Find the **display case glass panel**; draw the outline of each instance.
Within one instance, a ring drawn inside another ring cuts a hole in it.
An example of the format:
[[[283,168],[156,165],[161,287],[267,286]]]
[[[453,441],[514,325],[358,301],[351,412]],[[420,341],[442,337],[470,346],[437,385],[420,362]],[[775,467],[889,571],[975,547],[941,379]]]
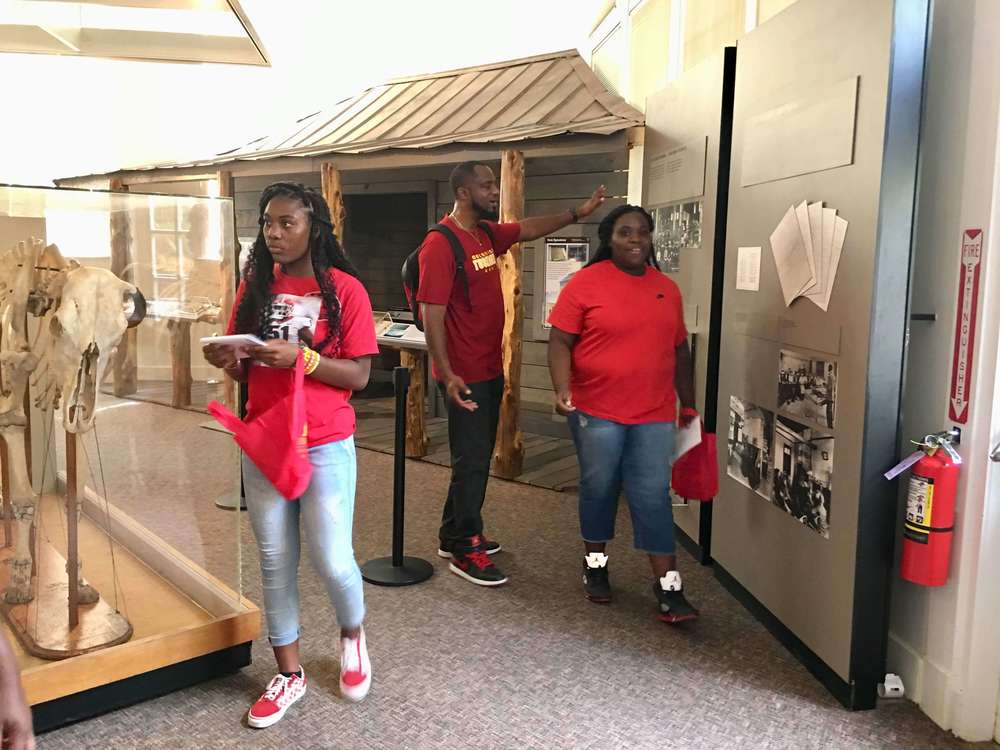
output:
[[[205,411],[213,399],[238,410],[238,388],[203,360],[199,339],[223,332],[235,287],[233,207],[229,199],[0,186],[0,455],[4,511],[0,531],[1,621],[17,652],[29,701],[36,705],[251,641],[260,630],[257,607],[243,598],[240,564],[240,455],[232,439]]]

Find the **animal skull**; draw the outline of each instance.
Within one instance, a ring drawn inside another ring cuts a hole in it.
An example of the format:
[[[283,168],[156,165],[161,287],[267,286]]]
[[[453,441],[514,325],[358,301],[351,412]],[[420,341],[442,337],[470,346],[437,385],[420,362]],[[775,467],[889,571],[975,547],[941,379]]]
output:
[[[58,306],[48,312],[43,321],[48,337],[48,364],[56,390],[55,397],[60,398],[64,430],[73,433],[86,433],[93,425],[98,389],[110,359],[127,328],[137,324],[144,313],[145,303],[135,286],[120,279],[108,270],[90,267],[79,267],[66,271]]]

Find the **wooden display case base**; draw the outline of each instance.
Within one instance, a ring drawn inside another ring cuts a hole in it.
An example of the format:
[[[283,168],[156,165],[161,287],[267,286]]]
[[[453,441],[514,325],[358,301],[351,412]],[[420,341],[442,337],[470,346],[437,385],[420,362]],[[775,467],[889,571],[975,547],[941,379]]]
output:
[[[251,642],[247,642],[126,679],[32,706],[34,728],[38,734],[164,695],[227,674],[234,673],[251,663]]]
[[[0,605],[8,627],[28,654],[48,660],[64,659],[125,642],[133,635],[131,623],[101,597],[94,603],[80,605],[78,609],[79,624],[74,628],[69,627],[68,604],[69,591],[66,559],[43,539],[36,546],[35,568],[37,572],[35,581],[42,582],[35,588],[33,601],[23,604],[4,604]],[[13,547],[5,547],[0,552],[0,561],[5,564],[13,554]],[[1,564],[3,587],[7,585],[9,565]]]
[[[36,731],[44,731],[110,711],[240,669],[250,663],[250,644],[260,634],[261,620],[258,607],[174,549],[148,529],[89,489],[81,493],[80,551],[85,577],[108,601],[118,602],[134,633],[126,642],[55,661],[43,660],[27,652],[16,639],[11,638],[21,667],[22,684],[35,717]],[[63,555],[65,541],[54,531],[60,528],[61,498],[48,495],[39,507],[43,542],[49,541],[57,554]],[[64,598],[56,614],[68,620],[68,606]],[[114,552],[114,566],[109,558],[109,535]],[[81,623],[89,606],[80,607]]]

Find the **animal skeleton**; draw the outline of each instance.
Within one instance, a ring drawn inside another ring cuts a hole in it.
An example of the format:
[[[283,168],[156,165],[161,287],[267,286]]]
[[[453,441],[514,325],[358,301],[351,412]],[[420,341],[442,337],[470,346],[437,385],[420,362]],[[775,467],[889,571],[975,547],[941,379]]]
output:
[[[26,467],[24,437],[26,419],[22,405],[29,379],[35,391],[35,404],[44,411],[61,407],[62,426],[69,433],[82,434],[93,427],[98,388],[109,361],[127,327],[138,324],[145,312],[145,303],[137,288],[104,269],[83,266],[63,258],[57,247],[34,239],[0,255],[0,434],[7,442],[13,512],[16,523],[16,536],[10,583],[2,595],[7,603],[26,603],[33,598],[30,585],[31,561],[29,534],[37,503]],[[80,603],[97,602],[98,593],[83,581],[80,564],[77,571]],[[26,320],[27,313],[41,319],[37,339],[29,344]]]

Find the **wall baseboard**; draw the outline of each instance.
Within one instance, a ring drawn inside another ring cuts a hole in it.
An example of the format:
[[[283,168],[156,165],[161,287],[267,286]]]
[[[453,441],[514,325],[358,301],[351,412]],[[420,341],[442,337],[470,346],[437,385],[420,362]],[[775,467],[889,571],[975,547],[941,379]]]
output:
[[[911,645],[890,630],[888,642],[887,661],[887,670],[897,674],[902,678],[906,692],[905,697],[917,703],[923,712],[942,729],[950,730],[953,724],[952,709],[954,701],[951,673],[935,664]]]

